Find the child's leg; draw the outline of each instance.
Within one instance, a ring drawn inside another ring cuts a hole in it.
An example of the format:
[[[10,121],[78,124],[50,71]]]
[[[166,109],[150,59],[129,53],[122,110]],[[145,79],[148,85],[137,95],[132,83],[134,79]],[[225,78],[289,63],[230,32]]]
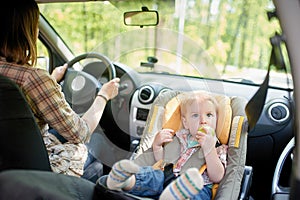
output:
[[[164,175],[163,171],[159,170],[154,170],[151,166],[143,167],[136,165],[133,161],[129,160],[121,160],[113,165],[112,169],[107,176],[106,184],[109,189],[116,190],[122,190],[127,192],[131,194],[143,197],[151,197],[157,198],[161,193],[163,191]]]
[[[198,194],[190,198],[190,200],[211,200],[212,198],[212,188],[207,185],[205,185]]]
[[[162,192],[164,188],[163,189],[164,181],[164,173],[163,171],[158,169],[154,169],[150,166],[144,166],[146,167],[141,167],[139,172],[135,174],[135,183],[134,188],[133,186],[131,190],[125,191],[127,192],[134,195],[142,197],[145,197],[157,199]]]
[[[164,190],[160,196],[159,200],[164,200],[183,199],[187,199],[199,193],[203,187],[203,179],[197,168],[190,168],[183,174],[175,180],[168,185]]]
[[[114,164],[108,176],[107,181],[107,187],[112,190],[120,190],[124,188],[129,189],[135,184],[135,178],[136,177],[132,176],[138,172],[140,167],[133,162],[129,160],[121,160]]]

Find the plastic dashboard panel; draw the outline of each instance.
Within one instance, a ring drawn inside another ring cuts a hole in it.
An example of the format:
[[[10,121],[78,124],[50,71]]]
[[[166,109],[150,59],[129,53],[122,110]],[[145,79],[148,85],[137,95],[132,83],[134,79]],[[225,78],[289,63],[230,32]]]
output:
[[[137,90],[133,93],[131,101],[131,110],[136,113],[138,108],[145,109],[150,109],[151,105],[151,102],[142,102],[139,98],[139,93],[141,88],[143,89],[148,87],[153,89],[153,94],[152,101],[158,95],[160,91],[166,89],[182,91],[197,90],[207,90],[216,93],[224,94],[230,96],[241,96],[249,100],[259,87],[246,84],[235,83],[201,79],[197,79],[178,77],[173,77],[161,75],[162,76],[153,81],[151,74],[145,74],[141,80],[143,80]],[[285,129],[289,127],[293,115],[292,110],[292,99],[291,94],[287,91],[274,88],[269,88],[266,102],[260,118],[254,129],[249,133],[249,137],[254,137],[265,136],[275,134],[279,134]],[[131,121],[136,121],[135,116],[131,115]],[[136,135],[140,135],[135,133],[134,129],[131,129],[131,134]]]

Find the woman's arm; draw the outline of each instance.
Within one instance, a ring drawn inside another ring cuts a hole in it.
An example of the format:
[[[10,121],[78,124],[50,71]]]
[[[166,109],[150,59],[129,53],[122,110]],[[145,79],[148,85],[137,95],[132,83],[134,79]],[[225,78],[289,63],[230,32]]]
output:
[[[23,88],[29,103],[37,119],[38,123],[41,129],[45,124],[49,124],[53,128],[66,139],[70,142],[75,143],[84,143],[89,141],[90,136],[97,126],[102,116],[106,103],[102,97],[97,97],[87,112],[81,117],[73,111],[69,104],[65,101],[64,95],[61,91],[61,86],[56,81],[53,76],[50,76],[49,73],[44,70],[36,68],[30,74],[27,78]],[[119,78],[116,78],[105,84],[104,84],[99,93],[107,98],[108,100],[113,98],[118,94]]]
[[[118,93],[119,83],[120,79],[119,78],[115,78],[108,82],[103,85],[101,89],[98,93],[92,105],[88,110],[82,117],[87,123],[91,132],[93,132],[97,126],[98,125],[103,113],[104,109],[106,105],[107,101],[115,97]]]
[[[119,83],[120,79],[116,78],[104,84],[95,99],[92,105],[88,110],[82,117],[87,123],[91,132],[93,132],[97,126],[102,116],[107,101],[117,96],[118,92]],[[62,79],[68,66],[69,65],[65,64],[62,66],[56,67],[51,74],[55,79],[58,82]]]

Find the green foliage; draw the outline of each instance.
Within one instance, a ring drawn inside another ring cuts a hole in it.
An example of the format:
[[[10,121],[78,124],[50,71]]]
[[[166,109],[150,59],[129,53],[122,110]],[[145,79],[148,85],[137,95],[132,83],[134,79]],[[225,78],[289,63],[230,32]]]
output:
[[[262,0],[177,0],[175,1],[116,1],[112,4],[107,2],[65,3],[40,4],[40,10],[53,25],[65,41],[71,48],[75,54],[79,54],[83,52],[92,51],[104,42],[126,31],[129,31],[140,27],[126,27],[123,23],[123,12],[131,10],[140,10],[142,6],[146,6],[150,9],[158,9],[160,16],[160,23],[158,27],[162,27],[175,30],[179,32],[183,31],[189,37],[207,51],[216,65],[222,66],[225,71],[227,65],[233,65],[241,67],[266,68],[268,64],[271,50],[270,49],[269,37],[279,30],[279,25],[276,21],[269,22],[266,13],[270,6],[270,2]],[[180,20],[184,17],[184,29],[181,30]],[[182,3],[185,3],[185,11],[182,15]],[[115,45],[106,43],[103,45]]]

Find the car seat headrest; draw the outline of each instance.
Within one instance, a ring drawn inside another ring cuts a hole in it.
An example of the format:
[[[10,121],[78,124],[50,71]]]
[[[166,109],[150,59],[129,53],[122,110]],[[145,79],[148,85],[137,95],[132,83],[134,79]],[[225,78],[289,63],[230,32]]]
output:
[[[217,137],[222,144],[227,144],[228,142],[230,131],[231,124],[232,120],[232,116],[231,101],[229,97],[225,95],[218,94],[212,93],[208,93],[215,97],[219,105],[218,114],[216,133]],[[175,132],[181,128],[182,128],[180,109],[180,101],[178,97],[179,93],[178,95],[174,97],[165,105],[165,109],[163,117],[163,123],[162,127],[165,128],[169,128],[174,130]],[[197,90],[199,91],[193,91],[194,94],[206,93],[208,92],[201,90]]]

